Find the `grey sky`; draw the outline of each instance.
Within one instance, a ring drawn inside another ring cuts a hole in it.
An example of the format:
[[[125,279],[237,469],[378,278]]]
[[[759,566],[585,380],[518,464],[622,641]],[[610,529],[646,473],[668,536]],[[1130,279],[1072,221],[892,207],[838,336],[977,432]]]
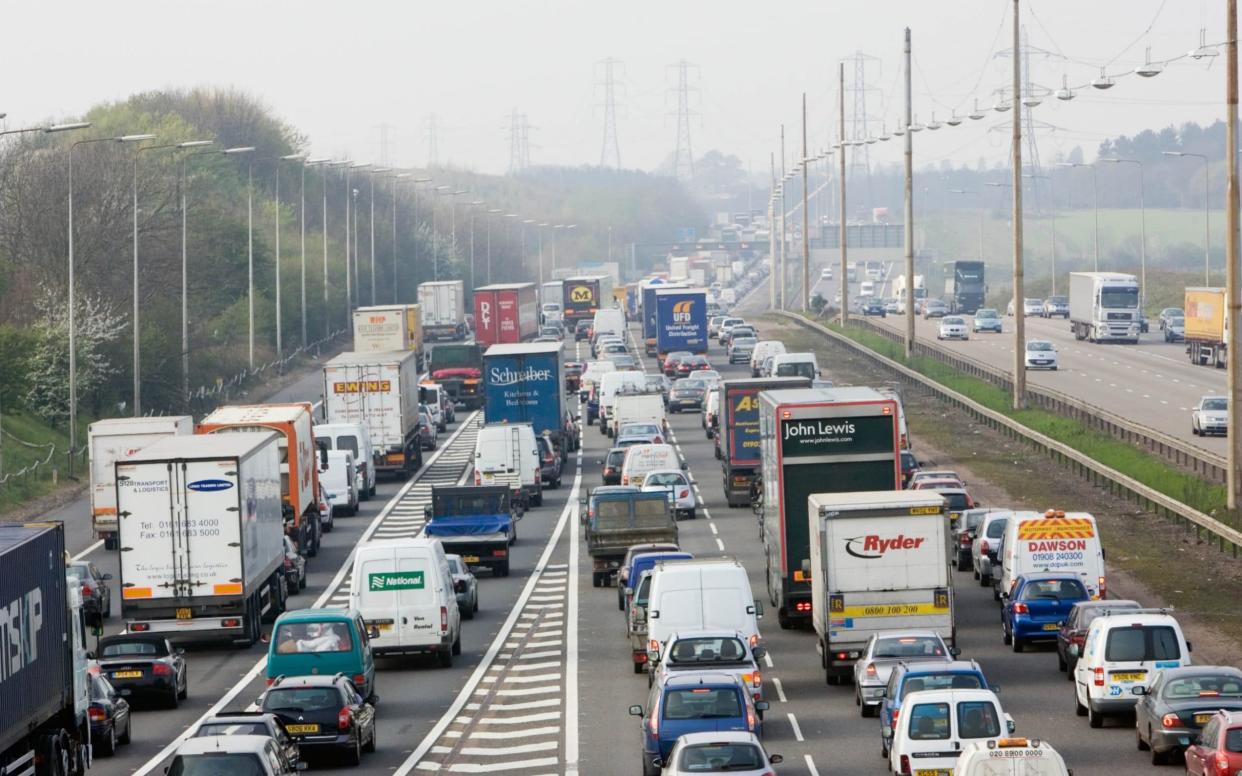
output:
[[[800,93],[809,92],[812,146],[826,144],[835,133],[836,61],[858,50],[876,56],[869,113],[894,127],[899,103],[901,28],[913,27],[915,57],[915,111],[922,122],[970,111],[974,94],[985,109],[995,101],[990,91],[1005,82],[1007,61],[989,59],[990,52],[1008,47],[1007,0],[828,0],[763,3],[735,0],[607,3],[584,0],[441,2],[282,0],[123,0],[119,2],[5,2],[4,94],[0,101],[10,127],[75,113],[94,103],[166,86],[230,85],[250,91],[310,137],[314,152],[378,160],[380,123],[390,124],[391,162],[404,165],[426,163],[424,126],[428,113],[438,115],[439,160],[487,172],[504,172],[510,151],[504,127],[514,106],[530,118],[533,163],[598,164],[603,133],[594,63],[609,55],[625,62],[618,125],[623,165],[651,169],[673,151],[675,136],[669,64],[682,57],[700,66],[692,136],[696,156],[713,147],[736,154],[761,173],[778,141],[777,124],[786,121],[791,142],[798,131]],[[1063,53],[1075,61],[1035,58],[1034,80],[1057,89],[1064,72],[1072,85],[1091,81],[1106,61],[1113,75],[1141,64],[1147,44],[1159,60],[1195,49],[1203,25],[1210,43],[1224,40],[1224,0],[1024,0],[1024,16],[1032,45]],[[1207,121],[1223,116],[1223,61],[1183,60],[1152,80],[1129,75],[1106,93],[1088,89],[1070,103],[1047,99],[1035,116],[1061,129],[1039,133],[1043,159],[1081,144],[1090,158],[1102,137],[1190,120]],[[990,111],[987,119],[916,136],[916,162],[1000,160],[1009,145],[1006,132],[986,131],[1006,117]],[[875,161],[897,162],[901,147],[894,142],[871,147]],[[1143,33],[1163,6],[1150,33]]]

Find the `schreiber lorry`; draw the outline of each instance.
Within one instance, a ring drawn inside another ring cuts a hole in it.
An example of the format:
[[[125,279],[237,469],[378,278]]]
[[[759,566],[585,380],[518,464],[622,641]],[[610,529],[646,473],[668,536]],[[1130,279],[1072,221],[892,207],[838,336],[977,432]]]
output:
[[[943,557],[950,533],[942,496],[933,491],[870,491],[849,493],[819,493],[809,496],[807,507],[810,535],[810,558],[802,567],[812,589],[812,622],[827,682],[835,685],[849,675],[871,636],[880,631],[930,630],[936,632],[951,646],[955,644],[954,601],[951,570]]]
[[[510,490],[506,485],[491,486],[432,486],[431,503],[424,508],[426,520],[424,534],[441,542],[446,552],[460,555],[465,563],[472,568],[487,568],[496,576],[508,576],[510,568],[509,548],[516,539],[516,520],[514,516]]]
[[[811,379],[804,377],[767,378],[727,380],[721,384],[721,401],[717,416],[719,420],[719,451],[722,464],[724,493],[729,507],[741,507],[750,505],[750,491],[755,478],[759,475],[761,464],[760,408],[759,395],[762,391],[811,387]]]
[[[564,458],[569,457],[563,404],[561,343],[506,344],[491,345],[484,354],[484,414],[486,423],[531,423],[536,435],[547,435]]]
[[[5,612],[2,625],[3,655],[0,666],[0,774],[18,776],[82,776],[90,764],[89,699],[85,624],[80,587],[76,580],[67,579],[65,567],[66,550],[63,524],[50,522],[0,525],[0,606]]]
[[[1135,275],[1105,272],[1072,272],[1070,276],[1070,289],[1069,300],[1071,329],[1076,339],[1094,342],[1120,342],[1134,344],[1138,342],[1141,328],[1140,309],[1140,285]]]
[[[223,433],[170,438],[154,444],[116,464],[122,615],[130,632],[164,633],[170,639],[189,642],[231,641],[248,647],[260,637],[262,616],[273,618],[284,610],[287,588],[283,573],[284,551],[279,434],[268,431],[257,433]]]
[[[760,392],[760,429],[763,466],[764,502],[761,519],[770,602],[777,608],[780,627],[789,628],[810,618],[812,605],[810,582],[802,566],[810,557],[807,500],[812,493],[895,490],[900,484],[900,456],[896,402],[871,388],[853,387],[849,388],[776,390]]]

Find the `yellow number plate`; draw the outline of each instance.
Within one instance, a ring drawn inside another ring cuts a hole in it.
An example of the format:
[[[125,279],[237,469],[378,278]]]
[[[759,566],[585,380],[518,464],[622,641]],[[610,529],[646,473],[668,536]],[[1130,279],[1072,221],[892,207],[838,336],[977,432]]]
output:
[[[465,563],[479,563],[480,559],[478,555],[467,555],[462,557]]]
[[[1203,713],[1194,715],[1194,720],[1196,724],[1203,725],[1210,721],[1215,714],[1209,713]]]
[[[1110,674],[1110,678],[1114,681],[1125,682],[1136,682],[1145,680],[1146,674],[1145,670],[1137,672],[1114,672]]]
[[[1042,626],[1043,630],[1048,631],[1054,631],[1059,630],[1059,625],[1055,623],[1047,623]]]
[[[111,677],[118,679],[141,678],[143,674],[141,671],[122,671],[113,673]]]
[[[189,608],[178,608],[175,613],[176,619],[183,620],[192,619],[192,610]]]
[[[393,626],[391,623],[380,623],[375,625],[378,631],[382,632],[386,632],[392,630]]]
[[[288,733],[295,734],[300,734],[315,733],[319,732],[320,726],[317,724],[289,724],[285,726]]]
[[[916,776],[952,776],[952,770],[922,769],[918,769],[914,771]]]

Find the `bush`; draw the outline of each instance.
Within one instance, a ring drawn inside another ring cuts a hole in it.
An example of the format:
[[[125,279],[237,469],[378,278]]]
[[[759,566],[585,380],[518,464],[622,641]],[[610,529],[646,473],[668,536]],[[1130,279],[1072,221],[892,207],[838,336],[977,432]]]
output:
[[[37,343],[37,338],[32,330],[7,325],[0,325],[0,409],[6,412],[12,413],[22,408],[28,382],[30,359]]]

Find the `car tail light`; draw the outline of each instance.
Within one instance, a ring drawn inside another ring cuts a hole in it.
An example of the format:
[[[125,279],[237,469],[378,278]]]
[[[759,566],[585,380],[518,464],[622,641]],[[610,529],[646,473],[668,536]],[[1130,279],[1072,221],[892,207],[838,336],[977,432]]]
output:
[[[93,705],[88,708],[88,715],[91,721],[100,722],[105,721],[107,718],[106,712],[101,708]]]
[[[442,634],[448,631],[448,624],[447,607],[441,605],[440,610],[440,627]]]
[[[759,637],[758,633],[750,634],[749,640],[749,644],[752,649],[758,645],[759,641]]]
[[[275,678],[266,678],[265,682],[266,686],[270,686],[275,682]]]
[[[683,490],[678,493],[678,498],[684,499],[689,497],[689,490]]]
[[[1165,728],[1178,728],[1183,727],[1183,723],[1178,715],[1174,713],[1165,713],[1161,719],[1161,725]]]
[[[338,713],[338,730],[346,731],[350,728],[353,716],[352,711],[349,707],[342,707]]]
[[[481,473],[476,469],[474,476],[475,485],[481,485]]]
[[[895,730],[900,712],[900,708],[893,708],[891,712],[891,728]]]
[[[648,646],[648,651],[654,652],[658,652],[659,648],[659,641],[654,639],[650,639]]]
[[[153,675],[158,676],[170,676],[173,672],[170,666],[161,662],[157,662],[153,664],[152,669]]]
[[[654,440],[655,445],[656,444],[662,444],[663,442],[663,438],[657,435]]]
[[[760,671],[756,670],[756,671],[744,673],[742,676],[744,682],[750,684],[755,687],[760,687],[762,684],[762,677]]]
[[[906,776],[911,773],[909,757],[903,754],[900,758],[900,773],[904,776]]]
[[[1105,672],[1103,667],[1095,667],[1093,670],[1094,677],[1093,682],[1094,686],[1103,687],[1105,684],[1104,674]]]
[[[865,672],[869,678],[876,678],[878,674],[875,666],[873,663],[869,663],[866,667]]]
[[[221,621],[221,627],[230,628],[241,627],[241,620],[238,618],[228,618]]]
[[[986,539],[982,539],[980,543],[980,554],[985,555],[990,552],[990,548],[989,543]]]
[[[287,570],[291,570],[293,567],[293,562],[291,558],[287,557],[284,560],[284,568]]]
[[[150,627],[148,623],[131,623],[129,626],[129,630],[132,632],[145,632],[150,630]]]
[[[1098,583],[1099,595],[1102,600],[1106,597],[1106,578],[1102,575],[1098,577]]]
[[[795,603],[795,612],[800,613],[810,613],[812,605],[810,601],[800,601]]]
[[[752,706],[747,706],[747,726],[749,730],[755,730],[757,726],[757,722],[756,713]]]
[[[970,547],[971,543],[970,537],[968,533],[962,533],[960,536],[960,545],[964,547]]]
[[[81,584],[81,595],[90,597],[93,593],[92,588],[86,584]]]
[[[1029,608],[1027,604],[1021,602],[1013,603],[1013,614],[1029,614]]]

